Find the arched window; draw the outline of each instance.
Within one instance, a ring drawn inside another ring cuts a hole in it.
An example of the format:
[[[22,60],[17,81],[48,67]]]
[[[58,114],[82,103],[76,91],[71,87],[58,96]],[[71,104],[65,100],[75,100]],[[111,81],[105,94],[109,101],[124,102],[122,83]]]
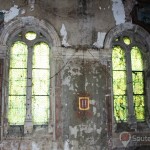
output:
[[[48,123],[49,117],[50,86],[50,49],[45,38],[41,33],[32,31],[25,32],[21,32],[16,35],[13,39],[13,41],[10,47],[10,51],[9,72],[9,79],[8,102],[8,121],[10,125],[23,125],[27,116],[27,108],[30,107],[31,109],[30,115],[31,115],[33,125],[44,125]]]
[[[129,117],[134,116],[137,121],[144,121],[145,119],[145,100],[144,79],[144,70],[142,53],[142,49],[140,44],[135,42],[135,38],[128,36],[121,36],[123,35],[116,37],[113,42],[112,55],[112,61],[113,81],[113,90],[114,110],[114,116],[116,121],[119,122],[125,122],[127,121]]]
[[[127,98],[126,87],[127,89],[126,82],[126,68],[125,53],[123,49],[119,46],[114,46],[113,49],[112,57],[113,65],[113,84],[114,102],[114,114],[116,118],[117,121],[121,120],[126,121],[127,117]]]

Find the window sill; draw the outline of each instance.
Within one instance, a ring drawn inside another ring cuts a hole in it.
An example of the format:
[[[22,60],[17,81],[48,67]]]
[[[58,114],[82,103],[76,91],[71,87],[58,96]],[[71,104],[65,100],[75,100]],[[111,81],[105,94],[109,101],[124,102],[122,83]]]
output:
[[[137,129],[135,130],[136,129],[131,129],[129,124],[126,122],[122,122],[120,123],[116,123],[116,128],[115,133],[119,133],[124,131],[131,132],[139,132],[143,131],[141,132],[150,131],[150,129],[147,123],[145,122],[137,122]]]

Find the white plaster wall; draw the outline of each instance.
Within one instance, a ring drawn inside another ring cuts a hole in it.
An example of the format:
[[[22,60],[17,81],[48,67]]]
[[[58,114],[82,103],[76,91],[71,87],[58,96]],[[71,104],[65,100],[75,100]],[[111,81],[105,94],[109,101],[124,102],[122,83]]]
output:
[[[122,1],[123,0],[112,0],[113,4],[112,5],[112,9],[115,20],[116,21],[116,25],[123,23],[125,23],[125,12],[124,7]]]
[[[14,6],[9,9],[11,10],[6,11],[8,10],[2,10],[0,11],[4,13],[4,22],[7,23],[8,22],[17,16],[18,16],[20,8],[19,9],[17,5],[14,5]]]

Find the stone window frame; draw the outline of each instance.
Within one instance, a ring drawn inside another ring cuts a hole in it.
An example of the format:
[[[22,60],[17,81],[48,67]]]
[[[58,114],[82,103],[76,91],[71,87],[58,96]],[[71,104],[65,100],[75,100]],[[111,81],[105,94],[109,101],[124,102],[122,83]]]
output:
[[[127,118],[127,122],[122,123],[118,123],[115,121],[113,109],[113,95],[112,76],[112,63],[109,71],[111,72],[110,80],[109,80],[111,83],[111,91],[110,89],[111,100],[112,116],[112,131],[117,132],[121,132],[125,130],[128,131],[137,131],[139,126],[144,125],[143,128],[144,126],[143,130],[145,130],[150,127],[150,111],[149,113],[150,107],[150,87],[149,89],[150,84],[150,80],[148,76],[148,75],[150,68],[150,64],[149,66],[150,58],[149,59],[150,52],[150,45],[149,40],[150,42],[150,36],[148,32],[146,30],[139,26],[131,23],[125,23],[114,27],[114,28],[109,31],[105,39],[104,46],[105,49],[109,50],[112,55],[112,48],[114,43],[113,42],[116,38],[120,36],[123,37],[125,36],[130,37],[135,40],[135,41],[138,39],[142,40],[141,41],[141,43],[136,42],[136,45],[140,47],[143,51],[142,54],[143,52],[144,61],[143,59],[144,67],[144,68],[145,88],[145,94],[146,92],[145,99],[145,107],[146,111],[145,122],[137,122],[133,114],[134,114],[134,110],[130,108],[133,106],[133,101],[131,101],[132,105],[129,109],[131,114],[130,118]],[[123,43],[117,43],[121,45]],[[136,40],[135,37],[138,37]],[[109,60],[110,62],[112,61],[110,60]],[[129,78],[128,76],[127,79]]]
[[[34,48],[33,50],[34,45],[38,44],[38,43],[42,42],[46,43],[49,47],[49,53],[50,51],[49,59],[51,59],[51,43],[49,43],[47,39],[42,35],[41,31],[34,29],[36,28],[30,27],[25,27],[22,29],[17,31],[16,34],[17,35],[10,36],[8,42],[7,40],[8,52],[8,58],[10,55],[11,48],[14,43],[18,41],[24,42],[27,45],[28,49],[27,48],[28,52],[27,71],[27,86],[26,91],[27,89],[26,100],[26,110],[25,125],[29,126],[30,123],[30,125],[32,130],[32,126],[39,126],[37,125],[33,125],[32,121],[32,117],[31,100],[30,100],[32,96],[32,91],[31,87],[28,86],[32,84],[31,76],[32,72],[32,69],[31,60],[33,60],[33,54]],[[35,33],[36,33],[37,36],[35,40],[31,40],[31,41],[26,39],[25,36],[26,33],[31,31]],[[31,131],[26,131],[25,126],[24,128],[24,133],[33,132]],[[50,90],[52,86],[50,80],[50,85],[49,90]],[[8,75],[9,69],[8,67],[6,74]],[[10,60],[8,60],[8,64],[10,65]],[[12,128],[14,128],[19,125],[12,125],[15,126]],[[9,92],[7,95],[7,101],[8,99]],[[51,65],[51,60],[50,62],[50,67]],[[50,94],[49,96],[49,101],[50,99]],[[47,126],[47,124],[43,124],[46,126]],[[51,71],[51,66],[50,69]],[[27,105],[28,104],[30,105]],[[49,117],[50,119],[50,116]]]
[[[1,111],[3,117],[1,119],[1,131],[4,133],[1,133],[1,139],[12,137],[8,135],[8,131],[12,128],[9,127],[7,116],[8,108],[8,78],[9,58],[9,49],[13,41],[17,39],[15,37],[18,33],[22,32],[24,33],[31,30],[42,34],[44,38],[43,38],[42,42],[46,42],[50,48],[50,50],[52,55],[51,64],[55,64],[55,58],[56,52],[57,54],[56,49],[57,47],[61,47],[61,43],[59,37],[56,32],[52,25],[51,25],[47,22],[43,20],[40,20],[36,18],[31,16],[32,17],[22,17],[12,20],[12,21],[5,24],[5,28],[2,31],[0,35],[0,59],[4,59],[4,70],[2,88],[2,109],[3,107],[2,113]],[[53,137],[54,141],[56,137],[55,132],[55,76],[51,79],[50,84],[50,114],[49,122],[46,128],[47,132],[45,132],[49,134]],[[23,127],[19,128],[16,127],[16,131],[19,130],[22,132],[17,135],[17,136],[21,136],[25,134],[32,133],[32,132],[35,128],[33,126],[31,121],[26,121]],[[56,66],[52,65],[50,69],[51,74],[54,75],[55,73],[55,67]],[[41,127],[45,129],[45,128],[46,127],[42,126]],[[35,40],[36,43],[39,40]],[[11,136],[16,136],[16,134],[15,134]],[[30,41],[28,41],[29,43],[28,44],[30,45]]]
[[[120,34],[119,33],[117,37],[114,37],[112,44],[112,46],[121,46],[126,55],[125,54],[126,63],[126,67],[127,71],[126,69],[127,83],[126,82],[127,90],[127,94],[128,108],[127,107],[128,111],[128,121],[130,122],[134,122],[136,126],[137,121],[138,122],[141,122],[139,121],[135,118],[134,108],[133,110],[134,107],[133,98],[134,95],[133,92],[133,88],[132,81],[133,81],[132,77],[131,60],[131,55],[130,50],[133,46],[137,46],[140,50],[143,60],[143,63],[145,59],[146,60],[148,59],[146,58],[148,50],[146,50],[146,47],[142,46],[143,45],[139,42],[141,41],[137,42],[135,40],[136,34],[135,36],[131,33],[133,32],[126,31],[124,32]],[[125,46],[127,45],[123,44],[123,37],[129,37],[129,39],[130,39],[132,43],[131,42],[130,46]],[[145,86],[146,85],[145,80],[145,73],[146,69],[144,64],[144,70],[142,71],[143,73],[144,81],[143,79],[144,85]],[[146,103],[147,100],[146,99],[146,91],[144,86],[144,93],[143,94],[145,98],[144,97]],[[118,42],[114,40],[117,38],[119,37],[122,39]],[[145,121],[140,121],[143,122]],[[139,41],[139,38],[138,39]],[[146,109],[146,106],[145,107]]]

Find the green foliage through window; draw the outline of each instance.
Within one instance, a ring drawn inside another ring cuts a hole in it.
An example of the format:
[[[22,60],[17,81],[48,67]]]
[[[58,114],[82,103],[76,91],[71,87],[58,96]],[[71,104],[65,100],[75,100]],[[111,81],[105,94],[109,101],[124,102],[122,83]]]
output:
[[[125,55],[125,53],[123,49],[119,46],[114,46],[113,48],[112,57],[113,67],[112,65],[113,69],[114,70],[126,70]]]
[[[127,117],[127,103],[126,96],[114,96],[114,114],[117,121],[126,121]]]
[[[132,81],[129,81],[132,83],[133,93],[131,93],[133,97],[134,108],[135,116],[137,120],[138,121],[142,121],[145,119],[144,90],[144,82],[143,65],[143,61],[141,53],[139,47],[135,46],[130,49],[129,47],[128,46],[128,50],[121,48],[121,46],[114,46],[113,49],[112,54],[112,58],[113,78],[113,86],[114,110],[114,114],[116,121],[127,121],[128,114],[127,105],[128,96],[127,93],[128,88],[127,85],[127,69],[126,71],[127,64],[130,68],[131,66],[132,76]],[[131,40],[127,37],[123,37],[123,41],[126,45],[130,45],[131,44]],[[130,50],[131,62],[132,63],[127,62],[126,57],[126,53],[130,54],[129,53],[129,49]]]
[[[131,43],[131,41],[129,37],[123,37],[123,40],[126,45],[130,45]]]
[[[31,31],[27,32],[25,35],[26,39],[31,41],[35,39],[37,35],[36,34],[35,32]]]
[[[142,121],[144,121],[145,117],[144,101],[144,96],[142,95],[137,95],[135,96],[134,97],[134,103],[135,111],[135,115],[137,119],[137,120]]]
[[[27,81],[30,80],[32,81],[32,93],[31,97],[32,97],[31,101],[32,105],[32,116],[33,124],[36,125],[40,125],[47,124],[49,119],[49,101],[50,95],[49,97],[50,85],[50,51],[49,47],[46,43],[42,42],[39,43],[30,48],[23,42],[19,41],[16,41],[12,46],[10,50],[10,57],[9,78],[9,84],[8,109],[9,107],[8,116],[8,120],[10,125],[23,125],[25,121],[26,113],[26,91],[28,91]],[[26,67],[28,66],[32,67],[32,73],[31,77],[28,77],[27,72],[30,70]],[[32,51],[32,57],[28,57],[29,53],[28,52],[29,50]]]
[[[126,68],[125,57],[125,53],[123,49],[119,46],[115,46],[113,47],[112,58],[113,76],[113,84],[114,102],[114,114],[117,121],[126,121],[127,117],[127,108],[126,91]]]
[[[48,122],[49,114],[49,85],[50,71],[49,52],[49,48],[47,44],[43,43],[40,43],[36,45],[35,44],[33,54],[33,58],[32,75],[33,73],[32,82],[32,108],[33,120],[34,124],[44,124]]]
[[[134,101],[135,113],[137,120],[142,121],[145,119],[144,113],[145,115],[144,102],[144,82],[143,67],[143,63],[142,56],[140,50],[137,46],[133,46],[135,47],[132,47],[131,52],[131,57],[132,73],[132,77],[133,89]]]
[[[135,71],[143,71],[143,61],[142,56],[140,50],[137,46],[133,46],[135,47],[132,47],[131,52],[131,56],[132,70]]]
[[[20,125],[24,124],[26,109],[25,110],[26,96],[26,88],[27,70],[27,57],[28,53],[27,46],[25,43],[19,41],[15,43],[14,44],[11,48],[10,55],[10,59],[9,78],[9,90],[8,109],[9,107],[8,117],[9,123],[12,125]]]

